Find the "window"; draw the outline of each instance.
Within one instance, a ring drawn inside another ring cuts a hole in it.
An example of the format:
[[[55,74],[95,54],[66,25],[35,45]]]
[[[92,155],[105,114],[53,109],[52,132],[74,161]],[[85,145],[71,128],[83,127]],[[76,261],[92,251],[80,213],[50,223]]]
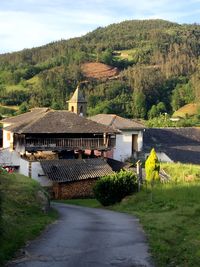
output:
[[[72,106],[71,109],[72,112],[74,112],[74,106]]]

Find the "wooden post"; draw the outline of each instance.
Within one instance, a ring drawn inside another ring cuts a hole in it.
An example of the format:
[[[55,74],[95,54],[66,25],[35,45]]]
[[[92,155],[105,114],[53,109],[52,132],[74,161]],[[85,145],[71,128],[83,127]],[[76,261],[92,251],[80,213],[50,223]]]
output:
[[[142,165],[141,167],[142,164],[140,160],[139,159],[136,163],[136,170],[138,181],[138,192],[139,192],[141,187],[142,181]]]

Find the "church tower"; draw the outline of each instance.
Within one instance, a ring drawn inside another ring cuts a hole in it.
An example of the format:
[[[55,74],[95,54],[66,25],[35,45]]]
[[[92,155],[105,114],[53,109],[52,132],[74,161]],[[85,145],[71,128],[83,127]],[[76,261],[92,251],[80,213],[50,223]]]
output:
[[[87,104],[87,102],[83,96],[82,91],[81,93],[80,89],[79,85],[78,85],[72,97],[68,102],[68,110],[77,114],[81,116],[86,116]]]

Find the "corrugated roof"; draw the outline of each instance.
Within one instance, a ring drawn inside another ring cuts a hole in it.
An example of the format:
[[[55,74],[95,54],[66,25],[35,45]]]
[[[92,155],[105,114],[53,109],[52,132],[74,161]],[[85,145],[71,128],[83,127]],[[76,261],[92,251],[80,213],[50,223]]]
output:
[[[102,124],[113,127],[114,129],[125,130],[139,129],[143,129],[145,128],[144,125],[137,121],[124,118],[114,114],[99,114],[94,116],[93,116],[88,119],[92,119],[90,120],[95,121]]]
[[[112,128],[87,119],[72,112],[67,111],[63,110],[48,110],[40,114],[36,114],[36,116],[29,123],[25,118],[25,123],[18,124],[14,124],[5,128],[6,129],[12,131],[16,133],[24,134],[29,133],[113,133],[115,132]]]
[[[83,96],[83,95],[79,87],[78,85],[73,95],[69,101],[66,102],[77,103],[87,103],[87,102]]]
[[[44,172],[47,175],[49,179],[55,182],[68,182],[81,180],[88,179],[97,178],[110,174],[114,173],[111,168],[103,159],[97,158],[95,159],[72,159],[64,160],[66,159],[58,160],[49,160],[41,161],[41,165]]]

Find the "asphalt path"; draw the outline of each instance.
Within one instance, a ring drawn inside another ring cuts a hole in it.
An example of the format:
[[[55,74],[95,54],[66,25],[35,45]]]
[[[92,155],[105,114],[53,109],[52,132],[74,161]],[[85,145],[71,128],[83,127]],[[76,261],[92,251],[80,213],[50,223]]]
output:
[[[59,204],[57,203],[52,206],[57,209],[60,215],[59,219],[51,225],[36,239],[28,244],[24,249],[24,255],[14,260],[7,265],[10,267],[94,267],[114,267],[153,267],[152,261],[148,252],[148,248],[143,230],[139,224],[138,219],[126,214],[100,209],[95,209],[71,205]]]

